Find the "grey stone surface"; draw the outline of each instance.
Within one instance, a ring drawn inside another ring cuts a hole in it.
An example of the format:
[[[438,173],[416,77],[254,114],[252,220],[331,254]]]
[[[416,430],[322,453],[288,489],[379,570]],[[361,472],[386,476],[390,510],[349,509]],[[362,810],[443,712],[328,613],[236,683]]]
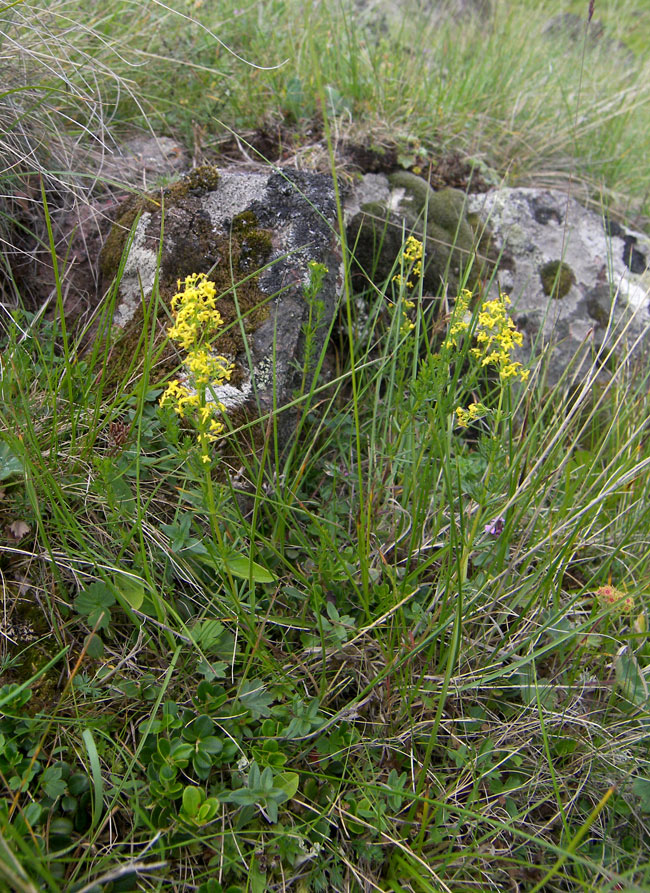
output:
[[[150,188],[160,179],[181,173],[189,168],[189,156],[187,150],[180,144],[171,138],[152,135],[135,135],[121,143],[105,149],[97,159],[97,164],[100,178],[112,180],[121,185],[129,185],[145,189]]]
[[[157,266],[162,305],[167,307],[179,280],[192,273],[204,273],[217,284],[218,308],[225,321],[224,331],[213,347],[236,365],[231,382],[217,389],[216,396],[224,403],[235,425],[269,412],[290,402],[305,362],[305,331],[310,315],[318,321],[311,343],[310,365],[314,368],[336,310],[342,286],[340,246],[336,230],[336,209],[332,179],[328,176],[295,171],[232,172],[208,168],[196,170],[158,195],[152,193],[138,205],[126,204],[103,251],[105,286],[115,274],[128,229],[136,223],[114,316],[114,324],[121,332],[116,341],[115,357],[120,357],[120,343],[127,349],[141,328],[141,303],[150,300]],[[304,295],[312,261],[324,264],[328,270],[319,299],[320,307],[310,307]],[[281,440],[291,429],[291,413],[280,413]],[[183,356],[162,357],[171,373]],[[161,316],[161,332],[167,324],[167,317]]]
[[[461,23],[469,18],[475,18],[480,21],[490,16],[493,8],[491,0],[356,0],[356,5],[365,22],[384,30],[398,27],[407,18],[416,17],[424,23],[429,24],[448,19],[454,20]]]
[[[320,321],[312,349],[320,351],[335,314],[342,289],[341,261],[332,181],[328,176],[296,172],[224,172],[193,175],[158,196],[163,201],[141,207],[114,317],[128,346],[128,330],[138,332],[141,297],[149,298],[159,255],[161,296],[166,303],[176,289],[176,281],[193,272],[205,272],[218,283],[219,305],[232,333],[229,342],[216,348],[236,363],[237,373],[217,394],[236,421],[258,417],[290,402],[304,362],[304,333],[310,310],[303,293],[312,260],[329,268],[321,296]],[[597,355],[605,373],[610,349],[619,357],[633,344],[639,352],[650,345],[650,238],[606,218],[559,191],[507,187],[476,195],[432,193],[425,182],[404,173],[393,176],[367,174],[346,198],[345,213],[349,244],[368,208],[384,223],[388,219],[397,239],[385,239],[385,256],[379,260],[380,278],[389,276],[403,237],[411,231],[426,237],[427,252],[436,255],[440,227],[445,229],[451,242],[462,240],[462,253],[446,246],[450,275],[443,279],[439,258],[424,273],[431,301],[445,292],[453,298],[459,262],[476,252],[492,259],[481,270],[484,283],[493,274],[492,289],[511,295],[511,313],[525,340],[518,359],[526,363],[543,355],[548,362],[547,383],[553,386],[568,371],[567,384],[584,374]],[[165,206],[163,243],[160,238],[163,202]],[[124,218],[127,228],[135,217]]]
[[[623,355],[629,347],[636,344],[638,350],[647,350],[650,343],[650,239],[642,233],[630,230],[583,206],[564,192],[526,188],[502,188],[485,194],[468,197],[468,206],[491,230],[494,247],[504,254],[495,282],[513,299],[512,315],[525,337],[523,359],[550,349],[547,383],[555,384],[569,367],[569,376],[578,375],[581,361],[583,373],[596,355],[605,363],[609,349],[614,348],[613,358]],[[561,265],[572,272],[561,282],[543,274]]]
[[[504,188],[467,196],[450,189],[433,193],[421,179],[402,174],[392,176],[366,175],[347,200],[348,245],[357,244],[358,258],[365,270],[369,269],[374,246],[380,241],[375,230],[359,227],[365,216],[377,221],[382,234],[383,257],[373,263],[375,284],[381,284],[392,274],[403,238],[411,233],[421,239],[427,230],[424,294],[454,296],[459,270],[472,255],[477,257],[467,284],[471,287],[477,276],[485,283],[493,275],[493,294],[500,289],[512,298],[512,315],[526,338],[517,358],[524,363],[543,354],[548,363],[546,382],[552,386],[569,370],[568,377],[584,375],[596,355],[603,366],[609,366],[633,344],[637,353],[650,348],[650,239],[644,234],[621,226],[559,191],[518,188]],[[440,236],[440,228],[446,229],[447,237]],[[446,193],[452,202],[443,201]],[[368,245],[363,240],[369,231]]]

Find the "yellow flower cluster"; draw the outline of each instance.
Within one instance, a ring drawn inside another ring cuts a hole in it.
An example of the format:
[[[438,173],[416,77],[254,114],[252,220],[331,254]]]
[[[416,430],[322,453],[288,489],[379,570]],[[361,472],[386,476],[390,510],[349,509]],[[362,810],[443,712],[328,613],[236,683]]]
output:
[[[399,286],[403,284],[409,289],[413,289],[421,275],[422,271],[423,245],[421,241],[409,235],[402,251],[401,260],[402,269],[409,267],[409,273],[405,278],[401,273],[394,276],[393,281]]]
[[[459,426],[465,428],[478,419],[482,418],[489,410],[481,403],[475,403],[470,403],[467,409],[460,407],[456,408],[456,421]]]
[[[181,292],[181,280],[177,281],[179,292],[172,297],[171,308],[175,318],[175,324],[167,330],[169,337],[180,344],[183,349],[189,350],[200,340],[207,340],[215,335],[222,324],[222,319],[216,307],[216,288],[214,283],[206,278],[206,274],[192,274],[186,277]]]
[[[223,357],[213,355],[209,349],[211,342],[217,334],[222,324],[222,318],[216,307],[216,289],[214,283],[207,279],[206,274],[191,274],[185,278],[184,284],[178,281],[179,292],[172,298],[171,305],[175,323],[168,330],[168,335],[186,351],[185,364],[188,371],[188,386],[175,379],[169,382],[159,401],[161,406],[170,405],[180,418],[190,418],[196,426],[202,461],[210,463],[209,444],[218,439],[225,427],[218,417],[225,409],[224,405],[213,399],[209,399],[209,391],[230,379],[234,366]]]
[[[507,295],[501,294],[498,299],[484,302],[479,312],[475,337],[478,346],[471,349],[470,353],[481,361],[482,366],[492,365],[496,367],[502,380],[517,378],[524,383],[529,375],[529,370],[523,368],[522,364],[512,360],[512,352],[523,343],[523,336],[516,328],[514,323],[507,313],[507,307],[511,302]]]
[[[493,366],[498,369],[500,378],[504,380],[516,378],[525,383],[530,373],[520,363],[512,359],[512,352],[523,343],[523,337],[508,314],[507,307],[511,302],[507,295],[501,293],[498,299],[490,300],[483,303],[478,314],[474,335],[477,346],[470,349],[470,354],[479,360],[482,366]],[[453,316],[447,337],[443,343],[443,348],[458,348],[458,337],[469,329],[470,323],[467,318],[472,296],[470,290],[464,289],[456,300]]]
[[[422,270],[423,243],[410,235],[407,239],[401,254],[401,264],[402,270],[408,267],[410,272],[405,276],[400,273],[395,275],[392,281],[396,283],[398,287],[404,286],[409,289],[413,289],[421,276]],[[403,319],[400,331],[401,335],[406,335],[414,329],[415,325],[408,316],[408,310],[412,310],[416,304],[412,301],[402,296],[402,313]]]
[[[510,299],[506,294],[500,294],[498,299],[486,301],[482,304],[477,316],[474,331],[475,346],[469,349],[469,355],[480,361],[481,367],[492,366],[497,368],[501,381],[517,379],[525,383],[530,372],[512,358],[513,351],[523,343],[523,336],[516,328],[507,311]],[[460,339],[469,332],[472,321],[470,310],[472,294],[469,290],[463,289],[457,298],[447,335],[442,345],[443,350],[450,352],[458,348]],[[490,412],[482,403],[472,403],[466,408],[460,407],[456,408],[456,422],[461,427],[466,427],[477,419]]]

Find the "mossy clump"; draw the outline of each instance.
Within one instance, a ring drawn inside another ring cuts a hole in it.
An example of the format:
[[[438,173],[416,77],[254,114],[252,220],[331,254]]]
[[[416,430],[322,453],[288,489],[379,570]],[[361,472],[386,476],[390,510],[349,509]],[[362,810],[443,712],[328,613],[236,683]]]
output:
[[[231,225],[232,232],[238,235],[245,235],[259,226],[257,218],[254,212],[250,210],[247,210],[233,217]]]
[[[47,622],[42,608],[17,598],[10,616],[2,625],[2,630],[9,656],[20,656],[18,661],[4,673],[2,682],[21,684],[30,679],[37,677],[30,687],[32,697],[24,712],[29,714],[50,708],[57,701],[60,694],[60,666],[55,665],[39,676],[39,672],[58,652],[59,646]]]
[[[423,289],[431,295],[439,295],[446,285],[451,292],[458,292],[465,271],[473,262],[480,240],[466,214],[464,193],[450,187],[435,192],[424,179],[406,171],[401,171],[388,176],[392,190],[403,190],[399,203],[399,214],[379,202],[365,204],[351,222],[348,231],[348,242],[360,270],[379,287],[395,271],[405,235],[411,235],[424,243]]]
[[[609,285],[597,285],[587,293],[585,298],[587,312],[590,318],[594,320],[600,327],[606,328],[610,319],[612,304],[612,294]]]
[[[238,240],[240,248],[238,262],[240,271],[244,273],[260,269],[267,261],[272,249],[272,240],[270,232],[259,228],[259,224],[256,215],[250,210],[241,213],[233,218],[231,228],[234,235]]]
[[[555,299],[560,299],[564,298],[576,282],[575,276],[570,266],[563,261],[557,260],[550,261],[543,265],[540,271],[540,278],[544,294]]]
[[[174,201],[193,195],[198,196],[215,191],[218,187],[220,179],[218,168],[214,165],[206,164],[197,167],[189,171],[180,179],[163,190],[163,196]]]

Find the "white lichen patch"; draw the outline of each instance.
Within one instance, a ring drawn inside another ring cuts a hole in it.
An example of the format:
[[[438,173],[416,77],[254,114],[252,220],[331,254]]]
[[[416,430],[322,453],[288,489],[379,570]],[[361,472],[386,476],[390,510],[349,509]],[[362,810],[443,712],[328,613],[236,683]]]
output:
[[[386,204],[390,198],[390,187],[386,175],[367,173],[355,187],[347,198],[344,209],[344,217],[346,224],[360,212],[363,205],[373,203]]]
[[[401,210],[403,201],[406,194],[406,189],[399,187],[392,190],[388,202],[388,207],[390,211],[397,213]]]
[[[642,311],[647,308],[650,300],[650,277],[647,272],[644,276],[639,278],[637,282],[631,282],[628,276],[624,276],[621,281],[619,290],[625,297],[630,307],[633,312]]]
[[[253,202],[262,200],[268,180],[268,175],[252,173],[232,173],[224,171],[220,173],[217,189],[203,196],[201,200],[203,208],[207,211],[214,227],[220,229],[225,219],[232,218],[249,209]]]
[[[238,408],[246,404],[252,393],[252,387],[251,380],[247,378],[239,387],[229,384],[224,384],[208,391],[209,399],[222,403],[227,412]]]
[[[157,264],[157,257],[156,252],[145,246],[145,237],[147,226],[151,217],[151,213],[145,212],[141,216],[136,228],[132,244],[124,266],[123,276],[119,284],[121,300],[115,311],[113,323],[119,328],[124,328],[133,318],[138,310],[142,305],[142,301],[150,296],[155,279]]]

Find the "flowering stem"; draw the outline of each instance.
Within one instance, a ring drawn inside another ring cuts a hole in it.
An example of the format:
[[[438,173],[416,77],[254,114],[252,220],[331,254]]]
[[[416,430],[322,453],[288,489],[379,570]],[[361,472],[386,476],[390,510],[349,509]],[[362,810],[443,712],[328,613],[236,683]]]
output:
[[[460,580],[464,583],[467,578],[467,569],[470,556],[473,550],[473,546],[477,531],[483,515],[482,507],[479,503],[475,517],[460,560]],[[484,494],[487,495],[495,459],[497,438],[496,433],[492,438],[492,445],[489,459],[484,478]],[[505,386],[500,387],[498,404],[495,413],[495,429],[498,433],[502,417],[502,409]]]

